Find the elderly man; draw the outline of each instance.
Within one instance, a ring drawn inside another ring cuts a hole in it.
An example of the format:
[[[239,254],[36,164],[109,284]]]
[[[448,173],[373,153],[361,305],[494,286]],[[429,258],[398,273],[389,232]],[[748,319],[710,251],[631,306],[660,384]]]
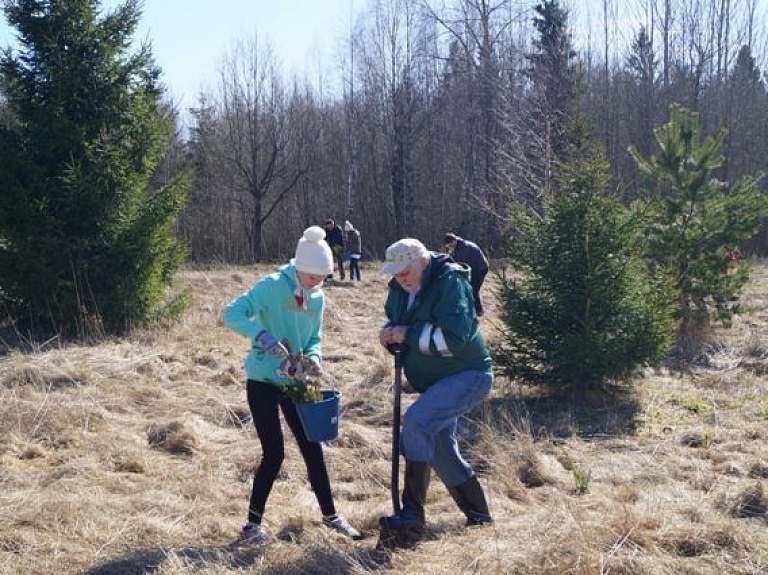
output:
[[[482,303],[480,297],[480,289],[482,286],[489,269],[489,262],[481,249],[476,243],[466,240],[455,234],[446,232],[443,242],[451,255],[456,262],[467,264],[471,270],[470,281],[475,302],[475,309],[478,316],[482,316],[484,312]]]
[[[456,438],[458,417],[480,404],[489,394],[493,380],[491,357],[477,322],[467,266],[455,263],[448,255],[431,253],[418,239],[405,238],[391,245],[386,252],[386,262],[380,273],[393,276],[385,306],[387,320],[378,337],[383,346],[402,345],[404,371],[409,383],[420,395],[404,414],[401,438],[401,451],[405,459],[405,474],[401,513],[380,519],[381,526],[389,529],[422,531],[425,523],[425,504],[431,470],[435,470],[466,517],[468,526],[493,523],[482,488],[471,466],[460,454]]]

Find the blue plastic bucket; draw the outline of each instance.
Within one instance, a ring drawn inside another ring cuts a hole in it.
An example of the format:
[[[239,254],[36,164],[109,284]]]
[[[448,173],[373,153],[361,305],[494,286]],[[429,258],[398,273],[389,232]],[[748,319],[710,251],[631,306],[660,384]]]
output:
[[[338,435],[341,391],[333,390],[321,390],[323,399],[316,402],[302,402],[296,404],[302,425],[307,436],[310,441],[317,442],[335,439]]]

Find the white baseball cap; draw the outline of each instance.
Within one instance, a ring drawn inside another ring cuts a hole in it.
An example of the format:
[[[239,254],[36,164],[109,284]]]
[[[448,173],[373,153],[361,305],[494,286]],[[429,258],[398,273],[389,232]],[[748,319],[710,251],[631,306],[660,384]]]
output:
[[[404,238],[394,243],[387,248],[386,253],[386,262],[379,272],[383,275],[394,275],[403,271],[409,263],[422,257],[429,255],[429,251],[419,240],[411,238]]]

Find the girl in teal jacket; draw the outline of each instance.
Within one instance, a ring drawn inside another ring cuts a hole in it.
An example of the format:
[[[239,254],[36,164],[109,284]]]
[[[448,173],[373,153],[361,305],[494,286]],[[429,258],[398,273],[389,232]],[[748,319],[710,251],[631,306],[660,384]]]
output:
[[[298,243],[295,258],[276,273],[268,275],[257,281],[252,288],[227,305],[223,313],[223,321],[232,330],[249,339],[251,346],[245,361],[247,400],[262,449],[262,458],[254,477],[246,523],[241,532],[242,541],[259,546],[269,541],[262,522],[267,500],[284,459],[284,440],[279,417],[281,412],[298,444],[307,469],[310,484],[317,498],[325,525],[356,540],[362,535],[336,512],[321,444],[309,441],[303,428],[294,402],[283,390],[289,381],[277,372],[284,358],[302,354],[311,360],[310,375],[320,376],[322,320],[325,302],[322,286],[324,278],[333,271],[333,254],[324,239],[325,233],[321,227],[314,226],[307,229]]]
[[[280,340],[276,345],[284,348],[286,353],[298,356],[301,352],[319,366],[321,359],[321,330],[325,301],[324,293],[319,287],[303,288],[297,280],[295,263],[291,263],[280,268],[278,272],[264,277],[253,285],[251,289],[234,300],[225,308],[223,316],[224,322],[229,328],[250,340],[252,344],[244,365],[247,379],[271,383],[277,386],[288,385],[288,380],[278,374],[278,369],[284,357],[283,353],[270,353],[270,349],[263,346],[264,332]]]

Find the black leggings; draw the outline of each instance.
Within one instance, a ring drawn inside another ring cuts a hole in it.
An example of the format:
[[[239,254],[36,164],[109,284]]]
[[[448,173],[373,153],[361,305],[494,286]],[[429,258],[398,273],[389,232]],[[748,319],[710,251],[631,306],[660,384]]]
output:
[[[321,442],[309,442],[304,431],[295,405],[292,399],[273,384],[248,379],[247,384],[247,399],[256,430],[262,449],[262,458],[254,477],[248,512],[248,522],[260,523],[264,512],[267,500],[284,459],[284,439],[280,423],[278,407],[282,410],[284,418],[297,442],[306,466],[311,487],[317,498],[323,516],[330,516],[336,513],[328,475],[324,460]]]

